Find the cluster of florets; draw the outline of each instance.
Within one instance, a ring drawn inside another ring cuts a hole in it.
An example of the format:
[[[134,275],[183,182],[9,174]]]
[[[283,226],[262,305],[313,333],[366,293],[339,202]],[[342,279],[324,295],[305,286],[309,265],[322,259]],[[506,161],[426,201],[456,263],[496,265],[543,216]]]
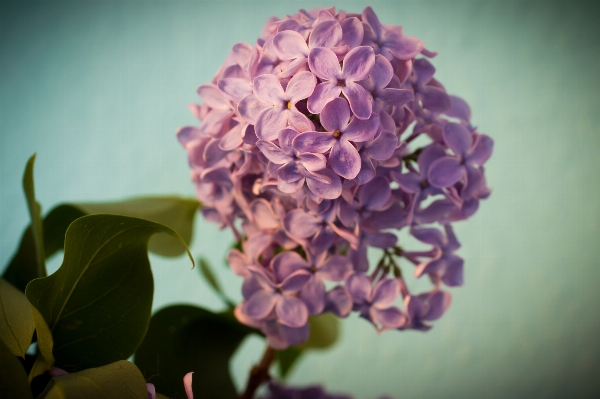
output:
[[[482,166],[492,153],[493,141],[470,124],[470,109],[464,100],[447,94],[445,88],[434,77],[435,69],[429,60],[437,54],[425,49],[422,41],[404,34],[401,27],[381,24],[370,6],[360,14],[337,12],[333,9],[318,9],[268,21],[256,44],[237,43],[212,81],[197,89],[203,105],[191,105],[191,110],[202,123],[200,127],[189,126],[178,130],[178,138],[188,153],[192,175],[205,217],[233,230],[239,245],[227,254],[232,270],[243,278],[243,302],[235,309],[239,321],[262,330],[275,349],[302,343],[309,336],[308,317],[330,311],[343,318],[354,310],[380,330],[430,329],[427,323],[438,318],[449,308],[450,294],[441,288],[463,284],[463,260],[454,253],[460,246],[449,223],[469,218],[478,208],[479,200],[489,196]],[[417,277],[426,275],[432,282],[432,290],[417,294],[409,292],[397,260],[406,259]],[[394,231],[404,227],[431,249],[411,252],[399,246]],[[373,267],[368,266],[367,247],[381,248],[383,258]]]

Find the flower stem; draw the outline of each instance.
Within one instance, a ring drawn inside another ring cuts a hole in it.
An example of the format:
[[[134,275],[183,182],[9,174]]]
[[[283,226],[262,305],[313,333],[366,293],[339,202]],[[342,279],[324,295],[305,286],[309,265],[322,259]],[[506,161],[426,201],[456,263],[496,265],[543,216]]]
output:
[[[259,364],[253,366],[250,371],[248,380],[245,391],[240,397],[240,399],[252,399],[259,386],[270,379],[269,369],[275,358],[276,351],[268,345]]]

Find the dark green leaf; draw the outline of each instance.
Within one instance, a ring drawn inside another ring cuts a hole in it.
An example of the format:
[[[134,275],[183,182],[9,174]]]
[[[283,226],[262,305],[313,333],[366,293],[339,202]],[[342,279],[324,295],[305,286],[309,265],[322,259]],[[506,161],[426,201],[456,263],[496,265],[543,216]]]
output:
[[[198,200],[178,197],[141,197],[123,201],[108,203],[89,203],[75,204],[75,206],[87,214],[111,214],[136,217],[152,221],[168,227],[177,232],[186,245],[190,244],[192,237],[194,219],[199,205]],[[186,253],[187,247],[182,244],[180,239],[164,234],[158,234],[151,238],[148,247],[150,251],[165,256],[178,256]]]
[[[34,180],[33,172],[36,153],[29,158],[23,177],[23,186],[31,219],[31,223],[37,268],[37,275],[42,277],[46,275],[42,224],[40,203],[37,203],[35,195]]]
[[[304,349],[296,346],[291,346],[286,349],[277,352],[277,359],[279,370],[280,378],[285,379],[292,367],[300,357],[303,353]]]
[[[30,307],[29,301],[23,293],[5,280],[0,277],[0,341],[2,341],[14,356],[19,356],[23,358],[30,345],[35,327],[34,319]]]
[[[27,375],[21,363],[16,356],[14,356],[8,348],[0,341],[0,398],[31,399],[33,398],[27,379]]]
[[[176,197],[145,197],[103,204],[98,203],[82,204],[62,204],[52,209],[43,220],[43,239],[45,256],[49,257],[63,248],[66,230],[71,223],[80,217],[90,214],[105,213],[136,217],[156,222],[167,226],[178,232],[188,246],[191,242],[194,218],[199,204],[196,200]],[[43,276],[38,274],[34,238],[30,225],[22,235],[20,246],[8,265],[3,277],[22,291],[32,279]],[[186,248],[177,239],[165,234],[159,234],[150,238],[149,250],[164,256],[176,256],[185,253]]]
[[[52,378],[46,389],[39,397],[39,399],[68,399],[75,398],[98,399],[111,399],[115,398],[132,399],[147,399],[148,395],[145,381],[142,375],[136,366],[128,361],[123,360],[100,367],[88,369],[76,373],[64,375]]]
[[[216,314],[194,306],[184,305],[177,305],[165,308],[157,312],[152,318],[145,338],[135,354],[135,362],[147,380],[155,385],[157,391],[173,398],[186,398],[183,383],[183,376],[189,372],[194,372],[193,383],[194,398],[238,398],[229,373],[229,360],[245,336],[254,331],[236,321],[230,313]]]
[[[53,340],[51,332],[45,320],[39,311],[34,306],[30,304],[32,314],[35,322],[38,344],[38,354],[32,367],[29,374],[29,380],[30,382],[37,376],[51,369],[55,360],[52,353],[53,347]]]
[[[200,257],[199,260],[199,269],[202,275],[209,285],[213,290],[221,299],[225,304],[231,308],[235,307],[234,306],[231,300],[229,300],[223,291],[210,266],[204,258]]]
[[[64,261],[60,268],[50,276],[31,281],[27,287],[26,294],[31,303],[38,309],[49,325],[54,342],[53,354],[56,360],[56,366],[72,372],[107,364],[130,357],[142,340],[149,322],[153,295],[153,280],[147,253],[147,244],[151,235],[161,232],[177,237],[177,233],[167,227],[146,220],[112,215],[90,215],[78,219],[70,225],[66,233]]]

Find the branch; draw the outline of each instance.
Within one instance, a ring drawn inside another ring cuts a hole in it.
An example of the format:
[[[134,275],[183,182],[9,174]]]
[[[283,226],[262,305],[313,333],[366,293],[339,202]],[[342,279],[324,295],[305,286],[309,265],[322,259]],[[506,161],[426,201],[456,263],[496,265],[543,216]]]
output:
[[[252,367],[250,371],[249,377],[246,388],[240,399],[253,399],[255,393],[259,386],[270,379],[269,369],[275,358],[276,351],[268,345],[260,362],[260,363]]]

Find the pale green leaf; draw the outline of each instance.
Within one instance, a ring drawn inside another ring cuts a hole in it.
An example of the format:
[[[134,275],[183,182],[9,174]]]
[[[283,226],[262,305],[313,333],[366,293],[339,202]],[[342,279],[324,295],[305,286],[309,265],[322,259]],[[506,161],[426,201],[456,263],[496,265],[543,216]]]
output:
[[[24,294],[4,279],[0,278],[0,339],[15,356],[24,357],[27,350],[31,342],[35,326],[34,318],[30,309],[29,301]]]

